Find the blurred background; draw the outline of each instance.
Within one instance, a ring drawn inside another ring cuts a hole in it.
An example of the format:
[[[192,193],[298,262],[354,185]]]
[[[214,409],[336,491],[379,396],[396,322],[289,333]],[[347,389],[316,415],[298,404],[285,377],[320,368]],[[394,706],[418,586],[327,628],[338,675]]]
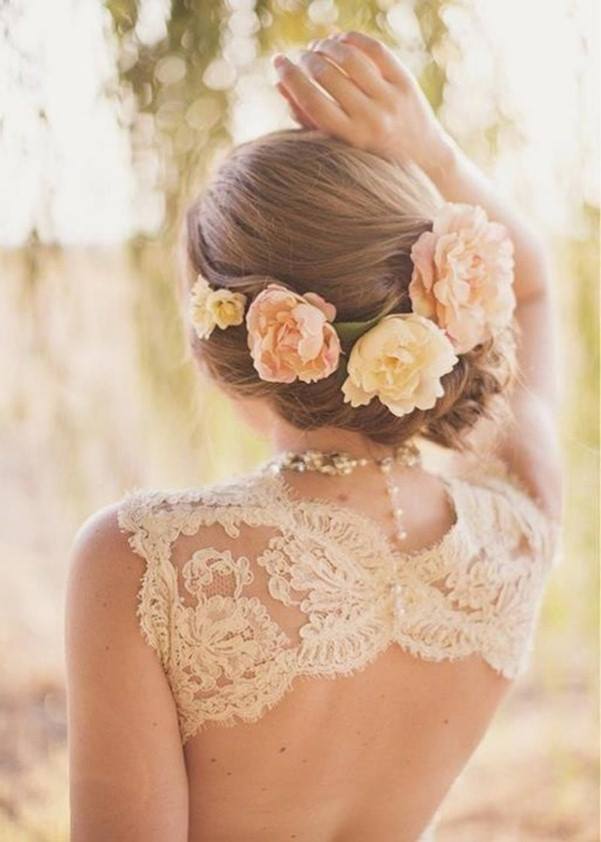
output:
[[[599,85],[598,4],[593,0],[312,0],[106,0],[4,0],[0,5],[0,341],[2,359],[0,405],[0,841],[66,842],[68,835],[67,778],[63,678],[63,594],[69,548],[76,529],[89,514],[136,486],[178,487],[209,482],[249,468],[268,454],[268,445],[240,427],[223,398],[194,375],[185,351],[175,296],[176,249],[180,208],[231,145],[294,122],[274,85],[270,56],[280,50],[293,56],[312,39],[339,29],[360,29],[383,39],[415,73],[448,132],[540,229],[553,258],[564,387],[561,427],[567,477],[563,560],[549,583],[531,673],[516,686],[443,810],[440,842],[598,840],[598,477]]]

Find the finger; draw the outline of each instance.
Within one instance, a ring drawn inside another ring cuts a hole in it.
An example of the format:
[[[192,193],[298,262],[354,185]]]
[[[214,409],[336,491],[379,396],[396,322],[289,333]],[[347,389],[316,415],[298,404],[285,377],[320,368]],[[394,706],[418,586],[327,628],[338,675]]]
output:
[[[413,77],[411,73],[385,44],[358,31],[350,31],[340,36],[340,42],[357,47],[367,55],[379,69],[385,80],[397,85],[406,85],[413,82]]]
[[[381,101],[389,100],[394,88],[385,80],[376,64],[359,48],[351,44],[346,44],[334,38],[327,38],[316,42],[313,48],[317,53],[322,54],[339,66],[368,97]]]
[[[281,63],[275,64],[279,79],[303,112],[307,114],[317,127],[330,132],[344,139],[348,132],[350,125],[349,119],[339,105],[324,94],[317,87],[306,75],[303,71],[283,55]]]
[[[357,86],[354,81],[330,61],[315,51],[302,51],[298,62],[305,73],[319,84],[326,92],[330,94],[348,116],[352,117],[358,114],[362,114],[373,109],[373,104],[370,100]]]
[[[302,125],[308,128],[316,128],[316,124],[311,119],[300,107],[293,98],[282,83],[279,82],[275,85],[287,101],[292,113],[293,118]]]

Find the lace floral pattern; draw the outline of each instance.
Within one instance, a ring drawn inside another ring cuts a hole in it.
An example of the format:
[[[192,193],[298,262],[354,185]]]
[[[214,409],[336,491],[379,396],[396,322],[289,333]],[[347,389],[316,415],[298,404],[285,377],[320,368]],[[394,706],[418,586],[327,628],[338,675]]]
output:
[[[156,650],[176,700],[183,744],[208,723],[227,725],[257,720],[291,690],[295,675],[335,677],[361,670],[394,642],[413,655],[432,661],[461,658],[476,653],[507,678],[514,678],[527,668],[546,577],[554,558],[554,536],[551,526],[534,501],[509,478],[493,473],[485,479],[444,478],[457,517],[454,525],[437,544],[412,554],[400,553],[371,518],[327,500],[294,500],[282,476],[260,468],[249,475],[201,489],[169,492],[131,492],[119,506],[119,524],[134,551],[146,560],[137,612],[143,637]],[[243,529],[264,529],[266,537],[252,561],[246,554],[199,543],[178,570],[172,551],[180,536],[202,537],[201,528],[214,526],[233,545]],[[275,620],[272,605],[301,619],[293,635]],[[260,576],[266,583],[266,598],[250,595]]]

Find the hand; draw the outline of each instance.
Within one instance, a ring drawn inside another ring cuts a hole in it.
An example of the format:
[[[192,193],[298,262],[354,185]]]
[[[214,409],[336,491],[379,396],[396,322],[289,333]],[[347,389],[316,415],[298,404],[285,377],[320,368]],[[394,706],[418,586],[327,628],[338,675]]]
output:
[[[444,164],[453,145],[453,141],[440,124],[414,76],[384,44],[362,33],[349,31],[310,43],[311,49],[302,52],[298,66],[280,53],[273,58],[279,77],[277,87],[290,104],[295,119],[306,128],[319,129],[354,146],[393,160],[413,160],[427,172]]]

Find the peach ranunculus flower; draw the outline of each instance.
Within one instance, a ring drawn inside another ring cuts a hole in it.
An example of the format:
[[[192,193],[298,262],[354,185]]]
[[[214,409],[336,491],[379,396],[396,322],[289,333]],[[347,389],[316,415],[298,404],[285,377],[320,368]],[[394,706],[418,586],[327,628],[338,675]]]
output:
[[[340,344],[337,333],[330,323],[335,318],[336,308],[313,291],[302,295],[272,282],[251,301],[246,317],[248,332],[248,343],[255,368],[262,380],[289,383],[297,379],[309,383],[329,376],[339,366]]]
[[[206,279],[199,275],[190,293],[190,314],[191,322],[198,336],[203,339],[208,339],[216,325],[223,330],[230,326],[242,324],[247,297],[243,294],[223,288],[217,289],[211,288]]]
[[[395,416],[402,416],[411,412],[416,408],[423,410],[431,409],[443,392],[441,377],[452,369],[458,360],[450,340],[446,335],[433,321],[413,313],[405,314],[391,314],[381,319],[375,326],[359,337],[352,347],[347,367],[348,376],[342,386],[345,401],[354,407],[367,404],[376,396]]]
[[[475,205],[446,202],[436,214],[432,231],[422,233],[412,247],[411,254],[414,266],[409,292],[414,312],[433,320],[449,335],[457,353],[464,353],[496,334],[511,321],[515,303],[513,288],[514,247],[503,224],[489,221],[482,207]]]

